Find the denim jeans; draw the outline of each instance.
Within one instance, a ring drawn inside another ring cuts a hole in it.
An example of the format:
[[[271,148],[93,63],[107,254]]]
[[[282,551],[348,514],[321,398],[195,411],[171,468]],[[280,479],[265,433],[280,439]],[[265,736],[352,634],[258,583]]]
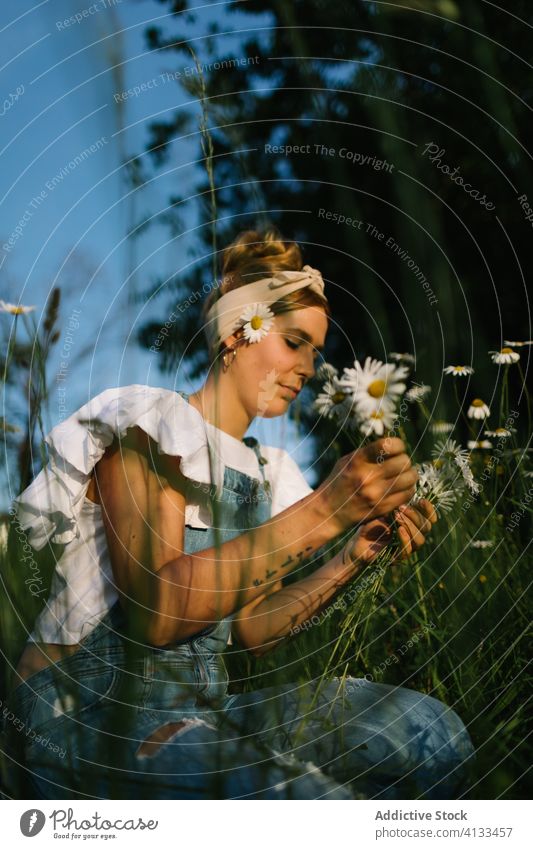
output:
[[[456,798],[465,791],[474,750],[468,733],[458,715],[438,700],[411,690],[353,678],[335,679],[317,691],[316,682],[289,683],[242,694],[228,694],[228,676],[223,656],[232,624],[229,617],[185,641],[162,648],[140,645],[129,635],[123,611],[118,601],[81,643],[75,654],[34,674],[16,687],[8,701],[9,719],[3,722],[10,762],[7,791],[15,798],[263,799]],[[226,466],[222,494],[216,505],[214,527],[205,530],[185,527],[185,550],[190,554],[231,538],[270,518],[270,492],[264,483]],[[221,562],[220,568],[231,568],[233,564]]]

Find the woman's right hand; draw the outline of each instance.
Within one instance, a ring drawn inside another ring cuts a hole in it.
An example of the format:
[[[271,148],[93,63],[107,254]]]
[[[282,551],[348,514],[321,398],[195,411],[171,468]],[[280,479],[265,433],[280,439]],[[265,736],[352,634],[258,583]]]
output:
[[[385,437],[368,444],[364,447],[341,457],[335,465],[331,473],[317,489],[333,522],[338,526],[339,533],[351,526],[370,519],[389,514],[401,505],[409,502],[414,494],[418,475],[405,451],[405,446],[402,440],[396,437]]]

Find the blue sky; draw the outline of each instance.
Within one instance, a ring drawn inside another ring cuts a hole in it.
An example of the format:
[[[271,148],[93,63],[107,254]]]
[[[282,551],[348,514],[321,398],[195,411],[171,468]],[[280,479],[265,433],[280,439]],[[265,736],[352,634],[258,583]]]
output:
[[[189,98],[176,80],[166,77],[188,64],[174,53],[150,53],[143,38],[147,25],[158,25],[171,32],[185,29],[194,41],[195,50],[206,59],[208,23],[216,19],[222,29],[237,30],[243,15],[228,14],[224,3],[197,4],[197,21],[170,19],[164,6],[151,0],[47,0],[40,2],[23,1],[3,7],[0,25],[0,44],[3,102],[0,119],[0,298],[37,306],[34,315],[40,322],[53,286],[62,287],[61,337],[50,359],[48,377],[52,385],[60,367],[61,353],[68,335],[71,354],[61,402],[54,392],[44,418],[45,432],[100,391],[112,386],[140,383],[194,391],[181,374],[161,375],[157,369],[157,354],[142,351],[135,343],[136,328],[150,316],[161,318],[165,300],[144,304],[135,297],[157,277],[168,278],[195,258],[197,210],[193,199],[187,206],[188,233],[171,240],[167,229],[155,226],[133,243],[125,237],[132,222],[147,213],[154,215],[163,209],[172,190],[186,195],[193,183],[198,146],[195,138],[174,143],[169,162],[157,172],[145,165],[155,179],[136,196],[128,194],[122,163],[133,155],[142,154],[148,137],[147,122],[182,106]],[[305,448],[299,449],[294,426],[286,419],[257,420],[249,431],[265,443],[288,447],[305,470]],[[223,42],[225,53],[240,56],[239,35],[226,35]],[[4,398],[4,414],[21,407],[21,394]],[[4,342],[12,327],[11,318],[3,314],[1,331]],[[75,315],[80,326],[69,329],[69,316]],[[268,19],[255,18],[263,33]]]

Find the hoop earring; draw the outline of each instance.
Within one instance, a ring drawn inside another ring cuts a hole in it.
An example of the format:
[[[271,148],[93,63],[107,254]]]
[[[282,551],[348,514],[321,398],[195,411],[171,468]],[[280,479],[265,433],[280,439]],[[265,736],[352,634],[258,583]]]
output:
[[[233,362],[236,356],[237,352],[235,348],[232,348],[223,354],[223,371],[226,372],[229,368]],[[232,355],[232,359],[228,362],[228,352],[231,351]]]

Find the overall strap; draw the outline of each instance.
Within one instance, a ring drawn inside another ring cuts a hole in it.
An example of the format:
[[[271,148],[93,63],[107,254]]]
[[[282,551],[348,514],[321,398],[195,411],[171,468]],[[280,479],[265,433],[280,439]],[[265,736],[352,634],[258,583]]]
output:
[[[258,459],[259,466],[263,480],[264,487],[268,491],[270,488],[270,483],[265,475],[264,466],[268,461],[266,458],[262,456],[258,441],[254,436],[243,437],[242,441],[248,446],[252,448]]]

